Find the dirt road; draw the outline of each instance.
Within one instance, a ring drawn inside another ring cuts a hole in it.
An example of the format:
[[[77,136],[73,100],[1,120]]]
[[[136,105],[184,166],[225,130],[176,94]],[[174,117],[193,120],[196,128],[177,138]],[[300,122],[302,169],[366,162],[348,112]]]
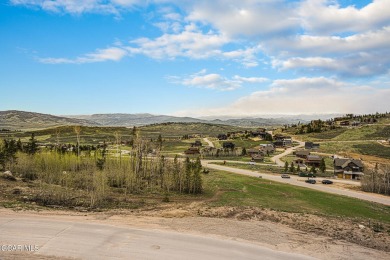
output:
[[[51,220],[37,216],[33,218],[22,217],[15,214],[15,216],[5,217],[0,217],[0,240],[2,245],[32,245],[35,252],[23,252],[28,259],[28,254],[87,259],[204,259],[259,259],[259,255],[263,259],[315,259],[300,254],[281,252],[251,243],[200,235],[188,234],[171,231],[119,226],[113,226],[107,223],[89,223],[85,221],[69,221],[58,219]],[[7,251],[2,247],[0,258],[7,257]],[[8,252],[9,256],[13,252]]]

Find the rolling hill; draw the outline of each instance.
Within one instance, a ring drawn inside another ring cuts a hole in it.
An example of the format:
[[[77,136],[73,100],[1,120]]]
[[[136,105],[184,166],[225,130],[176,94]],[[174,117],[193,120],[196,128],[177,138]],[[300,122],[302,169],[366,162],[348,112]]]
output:
[[[57,126],[68,125],[88,125],[95,126],[99,125],[98,123],[82,119],[70,118],[45,114],[13,110],[6,111],[0,111],[0,129],[19,130],[23,130],[40,129]]]

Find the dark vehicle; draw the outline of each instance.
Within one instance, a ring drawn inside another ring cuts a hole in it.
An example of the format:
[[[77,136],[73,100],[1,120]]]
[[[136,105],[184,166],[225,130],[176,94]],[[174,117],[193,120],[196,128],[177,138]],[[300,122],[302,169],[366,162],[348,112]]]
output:
[[[282,174],[281,177],[284,178],[289,178],[291,177],[287,174]]]
[[[299,177],[316,177],[315,174],[314,174],[310,172],[301,172],[297,175],[299,175]]]
[[[316,183],[316,180],[310,179],[304,181],[307,183],[314,184]]]
[[[333,184],[333,181],[329,180],[324,180],[323,179],[322,184]]]

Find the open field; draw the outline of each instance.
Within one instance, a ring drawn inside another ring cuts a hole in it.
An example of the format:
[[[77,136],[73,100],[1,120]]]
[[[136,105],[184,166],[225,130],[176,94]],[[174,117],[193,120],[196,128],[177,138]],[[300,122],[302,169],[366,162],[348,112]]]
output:
[[[390,126],[386,125],[365,125],[365,126],[349,128],[350,127],[339,128],[319,133],[313,133],[302,135],[297,135],[297,138],[301,139],[304,141],[323,141],[327,140],[340,141],[353,141],[376,140],[382,140],[390,138]]]
[[[320,148],[318,152],[330,154],[338,154],[347,156],[352,153],[366,155],[375,156],[386,160],[390,159],[390,147],[382,145],[375,141],[356,141],[354,142],[321,142]]]

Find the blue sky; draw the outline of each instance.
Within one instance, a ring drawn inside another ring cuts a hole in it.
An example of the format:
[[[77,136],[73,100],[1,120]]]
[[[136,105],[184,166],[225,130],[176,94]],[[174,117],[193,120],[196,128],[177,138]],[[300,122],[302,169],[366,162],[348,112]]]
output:
[[[388,0],[361,1],[345,0],[240,0],[191,1],[187,0],[12,0],[0,2],[0,89],[0,110],[15,109],[54,114],[137,113],[169,114],[183,116],[216,116],[220,115],[249,116],[284,114],[343,113],[365,113],[390,111],[390,5]]]

